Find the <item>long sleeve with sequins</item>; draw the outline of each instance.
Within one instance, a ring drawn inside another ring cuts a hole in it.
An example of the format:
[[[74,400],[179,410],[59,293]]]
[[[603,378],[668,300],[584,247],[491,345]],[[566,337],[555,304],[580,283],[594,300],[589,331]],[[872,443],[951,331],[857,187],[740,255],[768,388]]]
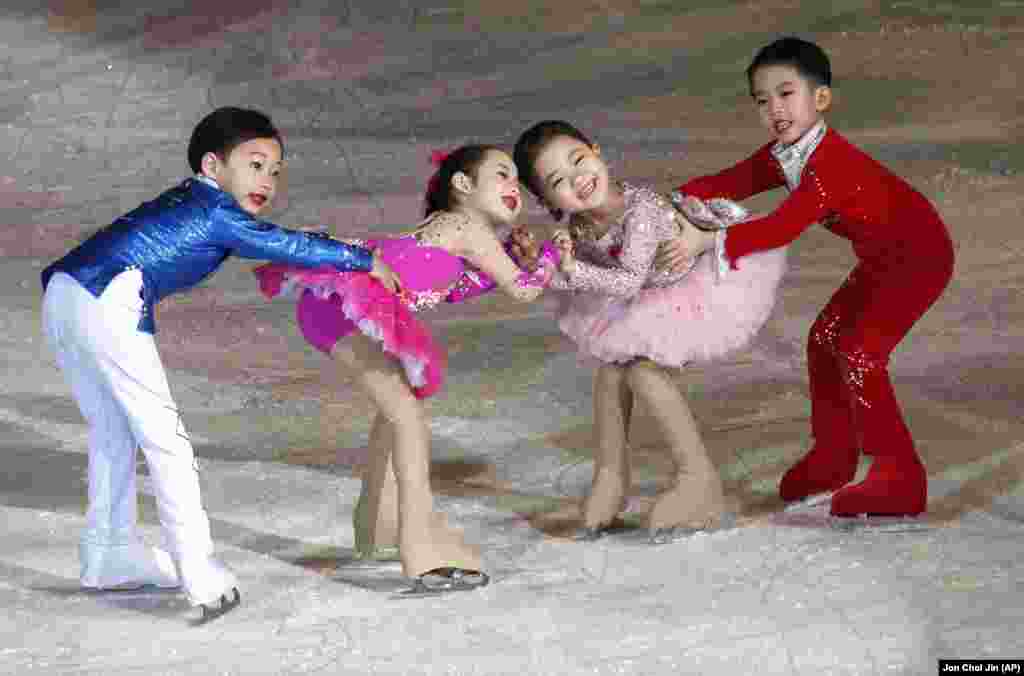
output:
[[[774,211],[763,217],[751,219],[733,226],[725,233],[725,254],[734,270],[738,267],[737,259],[754,252],[777,248],[791,243],[813,224],[824,219],[829,213],[829,206],[816,189],[817,182],[814,177],[805,175],[804,179]]]
[[[634,295],[642,288],[650,276],[655,253],[660,242],[673,236],[676,232],[672,209],[652,192],[641,190],[622,218],[623,240],[616,265],[607,265],[615,262],[615,256],[589,242],[580,242],[577,247],[576,270],[551,285],[557,288],[564,288],[627,297]]]
[[[725,236],[725,254],[733,268],[737,268],[737,259],[754,252],[775,248],[790,243],[817,221],[834,233],[851,241],[858,257],[863,260],[890,260],[908,256],[927,256],[929,251],[943,252],[951,246],[948,231],[932,205],[915,189],[830,128],[817,148],[807,161],[798,185],[770,214],[732,226]],[[782,175],[778,164],[771,155],[759,152],[752,157],[761,165],[756,173],[767,175],[770,170]],[[714,191],[724,195],[729,191]]]
[[[692,179],[679,187],[677,191],[685,195],[691,195],[704,200],[719,197],[740,201],[759,193],[786,185],[785,179],[781,170],[771,154],[773,142],[763,146],[751,156],[735,165],[715,174]]]

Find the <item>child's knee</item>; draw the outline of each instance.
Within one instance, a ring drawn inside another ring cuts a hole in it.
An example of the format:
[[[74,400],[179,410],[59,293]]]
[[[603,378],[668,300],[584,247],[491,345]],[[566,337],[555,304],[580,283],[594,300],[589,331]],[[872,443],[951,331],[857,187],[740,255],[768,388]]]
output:
[[[380,413],[392,426],[415,425],[427,425],[426,413],[420,401],[416,399],[411,390],[407,387],[402,389],[396,388],[391,395],[376,402]]]
[[[842,361],[849,363],[857,362],[885,367],[888,363],[891,351],[888,345],[884,344],[876,332],[869,330],[856,330],[841,334],[838,338],[836,345],[837,354]]]
[[[841,339],[838,354],[842,376],[847,385],[861,401],[866,401],[865,392],[874,387],[873,383],[888,379],[888,354],[881,354],[867,348],[862,341],[851,339]]]

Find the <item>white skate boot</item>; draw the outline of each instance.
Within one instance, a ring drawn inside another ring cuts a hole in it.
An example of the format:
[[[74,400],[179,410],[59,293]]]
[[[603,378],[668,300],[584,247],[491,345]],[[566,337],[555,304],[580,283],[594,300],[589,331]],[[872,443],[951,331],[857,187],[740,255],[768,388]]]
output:
[[[113,544],[83,540],[79,546],[81,567],[80,582],[83,588],[101,590],[126,590],[152,586],[160,588],[178,588],[180,584],[174,563],[170,555],[164,550],[146,545],[136,540]]]
[[[236,576],[226,565],[210,555],[190,556],[175,559],[175,563],[182,586],[191,606],[200,606],[202,610],[200,623],[208,621],[228,612],[240,603],[240,595]]]

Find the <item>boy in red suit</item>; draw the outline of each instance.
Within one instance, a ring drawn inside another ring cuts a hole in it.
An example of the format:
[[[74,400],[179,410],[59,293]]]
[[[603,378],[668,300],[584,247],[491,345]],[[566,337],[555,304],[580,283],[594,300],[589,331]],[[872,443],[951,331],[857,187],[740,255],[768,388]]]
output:
[[[774,139],[747,159],[719,173],[697,178],[682,185],[673,198],[685,207],[688,197],[741,199],[784,185],[790,193],[772,213],[714,232],[689,228],[662,253],[662,263],[672,265],[706,250],[714,251],[721,274],[740,267],[748,254],[789,244],[815,222],[851,242],[858,259],[857,265],[819,315],[808,335],[808,365],[812,406],[813,448],[782,477],[779,494],[786,501],[801,500],[817,494],[833,492],[830,512],[836,516],[874,515],[909,516],[926,511],[927,475],[894,395],[887,368],[892,350],[947,287],[954,268],[954,248],[948,230],[935,209],[922,194],[826,125],[823,115],[831,103],[831,67],[823,49],[812,43],[792,37],[778,40],[761,49],[746,72],[761,121]],[[852,486],[861,451],[874,458],[865,480]]]

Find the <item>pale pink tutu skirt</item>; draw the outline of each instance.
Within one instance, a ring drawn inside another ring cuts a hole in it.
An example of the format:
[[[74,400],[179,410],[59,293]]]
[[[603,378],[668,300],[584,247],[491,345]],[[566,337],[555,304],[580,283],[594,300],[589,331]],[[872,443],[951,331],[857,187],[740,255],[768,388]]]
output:
[[[604,362],[624,363],[638,357],[645,357],[661,365],[675,367],[714,360],[746,346],[767,320],[774,306],[778,286],[785,271],[786,248],[780,248],[744,256],[739,262],[739,269],[732,269],[716,284],[712,255],[701,255],[688,275],[670,287],[642,289],[635,297],[625,298],[584,292],[572,294],[563,305],[558,327],[577,344],[581,357],[592,357]]]

